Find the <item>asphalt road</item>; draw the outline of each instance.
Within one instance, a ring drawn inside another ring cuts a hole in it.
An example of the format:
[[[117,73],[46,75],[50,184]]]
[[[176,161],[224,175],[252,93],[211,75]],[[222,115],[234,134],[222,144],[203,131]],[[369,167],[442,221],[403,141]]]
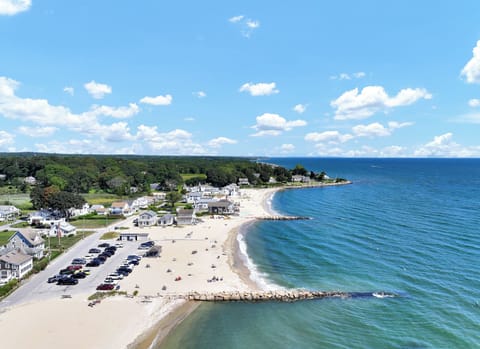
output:
[[[60,270],[69,266],[74,258],[81,258],[88,254],[89,249],[97,246],[103,242],[114,244],[118,242],[113,240],[99,240],[103,233],[111,230],[115,227],[111,227],[100,229],[95,233],[80,241],[67,251],[58,257],[47,266],[45,270],[33,276],[14,292],[0,303],[0,309],[16,305],[23,303],[54,298],[60,298],[65,295],[92,294],[96,292],[96,287],[101,284],[107,275],[115,271],[125,258],[131,254],[139,254],[145,252],[138,250],[139,242],[122,241],[124,248],[118,248],[116,252],[112,257],[108,258],[106,262],[98,267],[89,267],[91,274],[84,279],[79,279],[79,284],[70,286],[64,285],[60,286],[55,283],[47,283],[48,278],[58,273]],[[118,226],[125,225],[125,221],[117,224]]]

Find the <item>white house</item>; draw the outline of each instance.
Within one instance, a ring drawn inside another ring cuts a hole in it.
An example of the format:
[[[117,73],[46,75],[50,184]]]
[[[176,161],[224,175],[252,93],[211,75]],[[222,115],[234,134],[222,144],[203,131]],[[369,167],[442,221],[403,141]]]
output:
[[[185,195],[185,200],[187,203],[195,205],[198,202],[203,199],[203,193],[201,192],[190,192],[186,194]]]
[[[69,210],[71,218],[72,217],[76,217],[89,214],[91,212],[90,205],[87,203],[85,203],[80,209],[74,208],[70,208]]]
[[[214,214],[234,214],[235,212],[235,208],[234,203],[228,200],[219,200],[221,201],[212,202],[208,204],[208,209],[209,213]]]
[[[24,178],[24,183],[31,185],[36,185],[36,178],[31,176],[29,176]]]
[[[196,219],[194,211],[194,209],[186,209],[180,208],[178,209],[177,210],[177,215],[176,220],[178,225],[191,225],[196,223]]]
[[[152,226],[156,225],[157,221],[157,213],[149,210],[141,213],[138,218],[138,223],[137,223],[139,227]]]
[[[126,201],[123,201],[119,202],[114,202],[111,204],[110,211],[111,214],[118,214],[127,215],[125,216],[132,214],[132,211],[130,206]]]
[[[238,181],[238,185],[248,185],[246,186],[250,185],[248,178],[239,178]]]
[[[92,210],[90,211],[97,213],[97,215],[108,215],[108,210],[102,205],[98,204],[96,205],[92,205],[90,209]]]
[[[202,199],[195,204],[194,207],[197,212],[202,211],[208,211],[208,207],[209,203],[216,201],[215,199],[211,198],[206,198]]]
[[[26,275],[33,267],[33,257],[29,255],[26,255],[16,250],[14,250],[0,256],[0,284],[4,284],[15,278],[19,279]]]
[[[20,215],[20,210],[14,206],[10,205],[0,205],[0,221],[8,220],[12,220],[16,217]]]
[[[39,259],[43,258],[44,254],[45,247],[45,243],[43,239],[38,232],[32,231],[24,231],[22,232],[18,231],[13,235],[11,236],[6,245],[8,250],[11,251],[20,249],[22,253],[29,255],[35,258]]]
[[[73,235],[76,235],[77,233],[76,227],[72,225],[65,221],[61,221],[57,223],[52,225],[50,231],[49,229],[48,235],[52,237],[61,237]]]
[[[175,216],[172,214],[166,214],[164,215],[158,219],[158,225],[163,226],[170,226],[174,224]]]

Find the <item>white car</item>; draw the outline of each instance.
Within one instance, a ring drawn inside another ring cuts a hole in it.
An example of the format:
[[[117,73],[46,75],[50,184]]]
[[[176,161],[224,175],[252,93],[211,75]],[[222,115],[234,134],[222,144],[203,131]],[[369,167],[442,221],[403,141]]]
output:
[[[116,242],[115,247],[119,248],[123,248],[125,246],[121,243],[117,243]]]
[[[113,278],[109,277],[107,277],[104,281],[103,283],[106,284],[115,284],[116,282]]]
[[[109,278],[113,280],[121,280],[123,279],[123,275],[116,273],[111,273],[113,274],[109,274],[107,278]]]

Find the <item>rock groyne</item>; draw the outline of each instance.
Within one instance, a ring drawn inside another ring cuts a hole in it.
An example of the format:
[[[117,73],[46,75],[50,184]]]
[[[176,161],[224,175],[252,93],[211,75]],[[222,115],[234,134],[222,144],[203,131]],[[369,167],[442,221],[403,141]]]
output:
[[[325,298],[347,298],[351,297],[351,294],[347,292],[335,291],[319,291],[297,290],[277,290],[273,291],[241,291],[210,293],[192,292],[178,297],[191,301],[223,302],[248,301],[252,302],[267,301],[294,302],[294,301]]]

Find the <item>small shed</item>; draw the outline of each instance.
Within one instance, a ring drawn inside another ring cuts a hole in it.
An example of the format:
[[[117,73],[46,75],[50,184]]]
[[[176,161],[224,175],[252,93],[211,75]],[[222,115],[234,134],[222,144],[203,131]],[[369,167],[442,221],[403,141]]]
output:
[[[121,241],[145,241],[147,240],[149,235],[148,233],[130,232],[121,232],[118,239]]]

